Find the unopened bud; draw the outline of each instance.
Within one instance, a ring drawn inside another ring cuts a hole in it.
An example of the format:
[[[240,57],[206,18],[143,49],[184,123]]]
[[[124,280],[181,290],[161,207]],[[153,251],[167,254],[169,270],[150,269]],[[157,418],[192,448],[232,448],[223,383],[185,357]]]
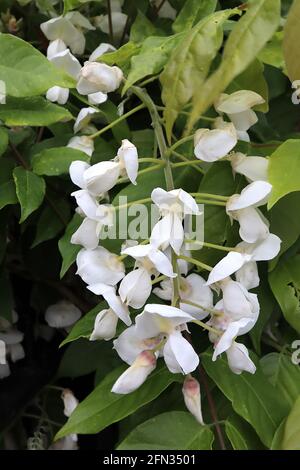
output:
[[[182,390],[186,407],[199,423],[203,425],[204,424],[202,415],[201,404],[200,384],[197,380],[190,376],[185,379]]]
[[[132,392],[141,386],[144,382],[150,373],[155,369],[156,365],[156,357],[154,353],[146,350],[139,354],[133,363],[118,379],[113,386],[112,391],[114,393],[123,394],[127,394]]]
[[[70,416],[78,405],[79,402],[70,389],[64,389],[61,396],[62,399],[64,404],[64,414],[66,417],[70,417]]]
[[[89,339],[92,341],[101,339],[108,340],[112,339],[115,336],[118,319],[117,315],[113,311],[112,309],[105,309],[100,312],[96,317],[93,331]]]

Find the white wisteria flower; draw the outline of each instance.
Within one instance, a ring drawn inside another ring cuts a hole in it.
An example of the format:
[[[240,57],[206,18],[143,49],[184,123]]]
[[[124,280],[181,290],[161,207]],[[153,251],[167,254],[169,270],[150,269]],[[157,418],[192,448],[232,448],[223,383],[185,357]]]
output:
[[[102,283],[98,283],[88,286],[88,289],[95,294],[103,296],[110,308],[102,310],[96,317],[93,331],[90,337],[90,340],[104,339],[107,340],[115,336],[118,319],[124,322],[127,326],[131,326],[131,321],[128,308],[122,301],[120,297],[116,295],[116,291],[114,287]]]
[[[62,105],[67,103],[69,96],[69,89],[58,86],[54,86],[47,90],[46,97],[48,101],[55,102]]]
[[[41,24],[40,27],[45,36],[51,41],[59,39],[65,43],[71,50],[75,54],[81,55],[84,53],[85,45],[85,38],[82,30],[91,30],[95,29],[85,17],[78,12],[71,12],[64,16],[60,16],[49,20]]]
[[[250,359],[248,350],[244,344],[238,343],[235,340],[226,352],[229,367],[234,373],[239,375],[244,371],[254,374],[256,370],[256,367],[252,360]]]
[[[247,156],[242,153],[239,152],[230,154],[230,161],[234,174],[237,173],[244,175],[249,182],[258,181],[268,181],[268,167],[269,163],[268,159],[263,157],[257,156]]]
[[[50,42],[47,49],[47,56],[48,60],[50,60],[59,53],[60,53],[68,49],[67,45],[65,44],[63,40],[59,39],[55,39],[57,40],[50,41]]]
[[[235,128],[232,123],[223,123],[220,128],[210,130],[205,128],[197,130],[194,136],[194,155],[199,159],[208,162],[214,162],[224,157],[234,148],[237,143],[237,136]]]
[[[85,283],[91,286],[100,283],[113,286],[117,284],[125,275],[125,268],[123,263],[116,254],[110,252],[104,247],[99,246],[92,250],[81,249],[78,254],[76,259],[77,265],[77,273]]]
[[[178,255],[184,240],[184,229],[182,223],[184,216],[193,214],[197,215],[200,213],[197,203],[191,195],[182,189],[178,189],[167,191],[161,188],[155,188],[151,194],[151,198],[158,208],[162,217],[154,226],[150,238],[150,243],[154,246],[163,250],[164,250],[170,245]]]
[[[73,392],[69,389],[64,389],[62,392],[61,397],[63,401],[64,405],[64,414],[66,417],[70,417],[73,412],[77,407],[79,403],[78,399],[74,396]]]
[[[276,257],[280,250],[281,241],[279,237],[273,234],[269,234],[266,238],[255,243],[240,242],[236,247],[237,251],[230,251],[221,261],[216,264],[210,273],[207,282],[208,286],[228,277],[234,273],[236,273],[237,280],[243,284],[245,288],[249,289],[257,287],[259,283],[256,261],[267,261]]]
[[[119,293],[122,301],[136,309],[140,308],[144,305],[151,293],[152,287],[151,275],[157,276],[160,273],[169,277],[175,277],[176,275],[173,271],[172,265],[167,256],[162,252],[150,244],[147,245],[139,245],[127,248],[122,251],[122,254],[128,255],[136,259],[135,268],[125,276],[121,282],[119,289]]]
[[[240,282],[234,281],[230,278],[227,278],[220,282],[220,286],[223,294],[222,303],[223,308],[227,315],[227,317],[233,320],[238,320],[244,318],[250,319],[253,323],[253,327],[256,322],[259,314],[260,308],[258,300],[257,295],[249,292],[247,290]]]
[[[49,60],[58,68],[74,78],[76,80],[81,68],[80,64],[76,57],[72,55],[69,49],[66,49],[53,54],[53,50],[51,51]],[[47,91],[46,97],[49,101],[53,102],[57,102],[60,104],[65,104],[69,97],[69,90],[58,86],[54,86]],[[61,48],[62,46],[61,42],[60,44]]]
[[[231,218],[238,221],[240,225],[239,233],[243,241],[250,243],[255,243],[259,240],[267,237],[269,233],[269,224],[267,220],[257,208],[259,206],[264,205],[267,201],[272,189],[272,185],[265,181],[255,181],[244,188],[240,194],[236,194],[230,197],[226,204],[226,212]]]
[[[98,62],[93,62],[87,61],[81,69],[78,80],[77,85],[77,90],[80,94],[84,95],[88,95],[100,92],[105,93],[109,93],[114,91],[119,88],[120,85],[123,78],[123,72],[119,67],[115,66],[110,66],[106,64]]]
[[[180,287],[179,291],[180,297],[180,308],[186,312],[194,316],[199,319],[204,319],[209,314],[209,310],[213,308],[213,293],[206,283],[205,279],[196,273],[192,273],[185,277],[180,277],[179,283]],[[164,300],[172,300],[173,292],[173,287],[171,279],[167,279],[162,281],[159,287],[153,289],[153,293]],[[186,300],[196,305],[192,305],[184,302]]]
[[[24,335],[23,333],[16,329],[8,322],[1,328],[0,335],[1,350],[0,373],[0,379],[4,379],[10,375],[10,368],[7,359],[9,359],[13,362],[17,362],[25,357],[25,352],[23,347],[21,343],[23,341]]]
[[[67,147],[82,151],[83,152],[87,154],[88,156],[92,156],[92,155],[94,151],[94,140],[89,137],[84,135],[82,136],[75,136],[70,139],[67,145]]]
[[[221,94],[219,98],[215,104],[215,108],[218,113],[223,113],[227,114],[229,118],[234,125],[238,133],[240,140],[250,141],[247,132],[250,127],[256,123],[258,119],[256,113],[250,108],[263,103],[266,101],[257,93],[250,90],[239,90],[229,95],[227,94]]]
[[[196,379],[191,376],[187,376],[184,381],[182,390],[185,404],[187,408],[190,412],[200,424],[204,425],[201,406],[201,401],[200,384]]]
[[[127,20],[128,16],[124,13],[120,11],[112,11],[111,16],[113,34],[116,39],[120,39],[122,37]],[[103,33],[108,34],[109,34],[110,31],[109,26],[109,16],[107,15],[102,15],[98,16],[96,24]]]
[[[45,320],[50,327],[55,328],[69,328],[76,323],[77,320],[81,317],[81,313],[80,309],[70,302],[65,300],[62,300],[48,307],[45,312]]]
[[[100,43],[98,47],[94,49],[94,50],[90,55],[88,61],[91,62],[97,62],[99,58],[103,55],[107,53],[116,51],[116,48],[112,45],[108,43]]]
[[[140,353],[146,350],[154,350],[162,341],[160,335],[152,338],[142,339],[137,335],[136,326],[132,325],[121,333],[118,338],[114,340],[113,344],[115,349],[122,360],[128,364],[131,365]]]
[[[118,394],[127,394],[132,392],[138,388],[144,383],[147,378],[156,367],[156,357],[154,353],[148,350],[140,353],[132,364],[117,380],[113,386],[111,392]]]
[[[78,114],[74,126],[74,133],[76,133],[88,126],[94,114],[98,112],[97,109],[90,107],[86,107],[88,108],[82,108]]]
[[[187,374],[195,370],[199,363],[199,358],[190,343],[182,336],[181,331],[188,329],[186,324],[194,319],[191,315],[178,308],[170,306],[157,304],[147,304],[143,312],[136,317],[136,333],[139,339],[149,339],[160,336],[163,341],[162,348],[162,352],[166,364],[169,370],[173,373],[180,373]]]

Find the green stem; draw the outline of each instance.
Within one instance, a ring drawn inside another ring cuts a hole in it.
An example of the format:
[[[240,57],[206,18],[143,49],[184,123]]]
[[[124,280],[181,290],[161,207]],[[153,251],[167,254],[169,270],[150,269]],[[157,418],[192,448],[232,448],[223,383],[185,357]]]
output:
[[[177,157],[181,160],[185,162],[189,162],[190,160],[186,157],[178,152],[173,150],[171,153]],[[192,164],[193,168],[203,175],[204,174],[204,170],[197,165],[198,164]]]
[[[190,192],[191,196],[195,197],[199,196],[200,197],[207,197],[209,198],[218,200],[223,201],[228,201],[229,197],[224,196],[210,193],[202,193],[199,192],[195,193],[191,193]]]
[[[188,243],[193,243],[201,245],[203,247],[205,247],[227,252],[238,251],[236,248],[224,246],[206,242],[204,242],[196,240],[187,240],[186,238],[185,242]]]
[[[214,328],[199,320],[193,320],[192,323],[194,323],[209,331],[210,331],[215,334],[220,335],[220,332]]]
[[[146,157],[148,158],[140,158],[139,157],[138,162],[141,163],[153,162],[157,164],[161,164],[164,165],[164,162],[160,160],[159,160],[156,158],[148,157],[150,158]]]
[[[181,301],[183,304],[187,304],[203,310],[208,312],[213,315],[217,316],[221,314],[222,313],[218,310],[212,308],[206,307],[194,302],[190,301],[187,300],[182,298]]]
[[[209,205],[212,205],[225,207],[226,205],[226,203],[221,201],[209,200],[202,199],[196,198],[196,202]]]
[[[194,139],[194,135],[195,134],[184,137],[176,142],[169,148],[169,152],[173,152],[177,148],[183,144],[190,141]]]
[[[162,275],[154,279],[151,283],[153,285],[158,283],[168,278],[166,277],[168,276]]]
[[[192,165],[194,166],[195,164],[199,164],[203,163],[199,160],[188,160],[188,161],[176,163],[173,163],[171,164],[172,168],[182,167]]]
[[[178,258],[184,260],[201,268],[208,271],[212,271],[213,268],[210,266],[204,263],[203,263],[196,259],[182,255],[179,255]]]
[[[63,426],[63,424],[57,422],[45,417],[45,418],[42,419],[42,421],[47,422],[59,428]],[[41,417],[37,415],[29,413],[25,413],[21,416],[38,420],[39,421]]]
[[[145,108],[145,106],[146,105],[142,104],[138,106],[129,111],[121,116],[105,127],[93,134],[89,136],[92,140],[93,139],[101,135],[110,129],[124,120],[128,117],[141,110]]]
[[[145,198],[143,199],[132,201],[128,203],[120,205],[115,207],[115,210],[118,210],[129,207],[136,204],[142,204],[151,202],[151,198]]]

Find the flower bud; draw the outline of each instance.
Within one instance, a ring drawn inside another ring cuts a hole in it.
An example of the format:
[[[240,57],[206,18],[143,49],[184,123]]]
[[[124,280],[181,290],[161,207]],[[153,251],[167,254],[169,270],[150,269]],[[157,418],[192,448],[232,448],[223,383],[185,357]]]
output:
[[[204,424],[202,414],[201,406],[201,402],[200,385],[198,381],[191,376],[187,376],[184,382],[182,390],[186,407],[199,423],[203,425]]]
[[[62,399],[64,404],[64,414],[66,417],[70,417],[70,416],[78,405],[79,402],[70,389],[64,389],[61,396]]]
[[[151,351],[146,350],[140,353],[135,360],[131,366],[119,377],[115,383],[112,388],[112,393],[122,394],[126,394],[130,393],[134,391],[142,385],[147,378],[150,373],[155,369],[156,365],[156,358],[155,354]]]
[[[83,67],[82,67],[77,85],[77,90],[80,94],[84,95],[96,93],[98,92],[107,93],[115,91],[120,85],[123,78],[123,73],[121,69],[115,66],[110,66],[102,63],[96,62],[91,62],[87,61]]]
[[[211,130],[207,129],[200,129],[195,133],[194,140],[194,153],[197,158],[203,161],[209,162],[213,162],[218,160],[226,156],[234,147],[237,143],[237,136],[236,131],[232,123],[224,123],[221,128]]]
[[[245,345],[241,344],[234,341],[231,346],[226,352],[229,367],[234,373],[239,375],[244,371],[254,374],[256,370],[256,366],[255,365],[250,358],[248,351]]]
[[[91,341],[104,339],[106,341],[111,339],[115,336],[118,319],[118,317],[110,307],[109,309],[105,309],[98,313],[95,319],[94,328],[89,338]]]
[[[46,96],[47,100],[51,101],[52,102],[57,102],[57,103],[62,105],[66,104],[67,101],[69,96],[69,90],[66,88],[61,87],[57,86],[54,86],[47,90]]]

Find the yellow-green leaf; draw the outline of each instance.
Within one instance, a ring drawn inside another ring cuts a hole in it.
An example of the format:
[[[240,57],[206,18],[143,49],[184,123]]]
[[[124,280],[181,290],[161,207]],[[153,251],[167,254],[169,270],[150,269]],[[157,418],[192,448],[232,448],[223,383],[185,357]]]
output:
[[[300,30],[299,26],[300,20],[300,0],[295,0],[289,12],[285,25],[284,30],[283,49],[284,57],[288,74],[291,81],[298,80],[300,79],[300,51],[299,47],[300,39]]]

